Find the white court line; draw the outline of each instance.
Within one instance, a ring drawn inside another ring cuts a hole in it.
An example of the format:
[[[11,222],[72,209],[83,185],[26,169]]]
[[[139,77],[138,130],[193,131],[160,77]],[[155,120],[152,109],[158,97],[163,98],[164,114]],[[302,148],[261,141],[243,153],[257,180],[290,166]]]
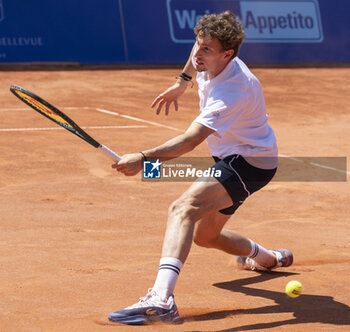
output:
[[[327,169],[335,171],[341,173],[350,175],[350,171],[347,171],[324,165],[318,163],[310,162],[309,164],[313,166]],[[304,163],[302,162],[306,162],[305,161],[299,158],[292,157],[285,155],[279,154],[279,157],[281,157],[293,160],[299,162]]]
[[[323,165],[318,163],[310,162],[310,165],[317,167],[323,168],[331,170],[345,174],[350,174],[350,172],[348,171],[341,170],[336,168]]]
[[[85,109],[86,110],[91,108],[89,107],[62,107],[62,109],[76,110],[79,109]]]
[[[19,111],[25,111],[30,110],[32,109],[28,106],[29,107],[17,108],[2,108],[1,107],[0,112],[4,112]],[[59,107],[62,109],[74,110],[81,109],[90,109],[90,107]]]
[[[25,111],[29,109],[29,107],[25,108],[4,108],[0,109],[1,112],[5,112],[18,111]]]
[[[142,122],[165,128],[180,132],[182,132],[184,131],[174,127],[164,125],[159,123],[150,121],[135,117],[111,111],[98,108],[95,109],[99,112],[121,117],[140,122]]]
[[[180,132],[184,131],[177,128],[165,125],[155,122],[150,121],[135,117],[111,111],[98,108],[86,107],[61,107],[61,109],[66,109],[70,110],[83,109],[87,110],[88,109],[96,110],[99,112],[121,117],[135,121],[147,123],[152,125],[161,127],[169,129]],[[30,108],[27,108],[29,107],[25,108],[21,108],[5,109],[0,109],[0,111],[24,111]]]
[[[277,156],[289,159],[302,163],[305,161],[302,160],[297,158],[284,155],[280,154]]]
[[[11,132],[30,131],[37,131],[56,130],[65,130],[64,128],[60,127],[49,127],[45,128],[20,128],[4,129],[0,129],[0,132]],[[149,126],[141,125],[134,125],[132,126],[96,126],[80,127],[83,129],[122,129],[141,128],[146,128]]]

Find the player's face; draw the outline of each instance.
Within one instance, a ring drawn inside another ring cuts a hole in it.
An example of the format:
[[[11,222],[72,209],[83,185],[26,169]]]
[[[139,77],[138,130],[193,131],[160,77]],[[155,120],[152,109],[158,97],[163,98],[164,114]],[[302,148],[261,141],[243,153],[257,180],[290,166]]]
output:
[[[199,72],[206,71],[210,78],[217,76],[225,67],[230,60],[232,55],[234,51],[230,50],[224,51],[220,43],[217,38],[213,38],[209,36],[197,36],[197,41],[196,46],[194,52],[194,56],[195,64],[194,62],[195,69]]]

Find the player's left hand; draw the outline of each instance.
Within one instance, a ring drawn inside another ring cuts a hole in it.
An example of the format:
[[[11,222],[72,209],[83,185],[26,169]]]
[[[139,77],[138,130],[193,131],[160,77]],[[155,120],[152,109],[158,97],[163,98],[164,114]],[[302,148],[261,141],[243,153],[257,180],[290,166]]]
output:
[[[120,161],[112,165],[112,168],[115,168],[117,171],[122,173],[127,176],[133,176],[140,172],[143,166],[143,157],[141,153],[134,153],[132,154],[127,154],[122,156]]]
[[[185,91],[189,82],[178,78],[177,82],[165,91],[156,97],[154,101],[152,102],[151,107],[154,108],[157,104],[158,106],[156,112],[157,115],[159,115],[163,106],[164,104],[165,106],[165,115],[169,115],[170,106],[173,102],[175,107],[175,111],[179,110],[178,109],[178,99]]]

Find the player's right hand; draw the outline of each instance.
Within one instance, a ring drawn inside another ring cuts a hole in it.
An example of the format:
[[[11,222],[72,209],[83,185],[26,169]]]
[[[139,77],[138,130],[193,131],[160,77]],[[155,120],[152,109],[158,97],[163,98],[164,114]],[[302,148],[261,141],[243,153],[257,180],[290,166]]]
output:
[[[122,173],[127,176],[133,176],[137,174],[142,169],[143,165],[143,158],[142,154],[138,153],[134,153],[132,154],[127,154],[122,156],[120,161],[112,165],[112,168],[115,168],[117,171]]]
[[[175,110],[176,112],[178,109],[178,103],[177,101],[180,96],[184,93],[187,87],[188,84],[189,83],[181,79],[178,79],[176,83],[165,91],[156,97],[154,101],[152,102],[151,107],[154,108],[158,103],[158,106],[156,112],[157,116],[161,111],[161,110],[165,103],[165,115],[169,114],[170,105],[174,102]]]

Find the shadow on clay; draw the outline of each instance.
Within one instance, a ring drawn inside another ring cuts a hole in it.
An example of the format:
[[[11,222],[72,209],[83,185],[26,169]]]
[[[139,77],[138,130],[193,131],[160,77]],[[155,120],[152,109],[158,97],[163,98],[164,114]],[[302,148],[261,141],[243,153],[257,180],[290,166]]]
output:
[[[239,292],[248,295],[272,300],[277,304],[273,305],[250,309],[245,309],[225,310],[210,312],[203,314],[188,316],[183,318],[183,322],[215,320],[237,315],[245,314],[253,314],[292,313],[295,318],[271,322],[250,324],[217,331],[218,332],[257,330],[272,328],[289,325],[291,326],[300,324],[311,323],[331,324],[341,326],[350,325],[350,307],[345,304],[335,301],[333,297],[327,296],[304,294],[297,298],[293,299],[289,298],[285,293],[249,287],[248,285],[266,281],[277,278],[296,275],[296,273],[276,272],[272,272],[257,275],[253,277],[231,281],[216,283],[213,286],[233,292]]]

